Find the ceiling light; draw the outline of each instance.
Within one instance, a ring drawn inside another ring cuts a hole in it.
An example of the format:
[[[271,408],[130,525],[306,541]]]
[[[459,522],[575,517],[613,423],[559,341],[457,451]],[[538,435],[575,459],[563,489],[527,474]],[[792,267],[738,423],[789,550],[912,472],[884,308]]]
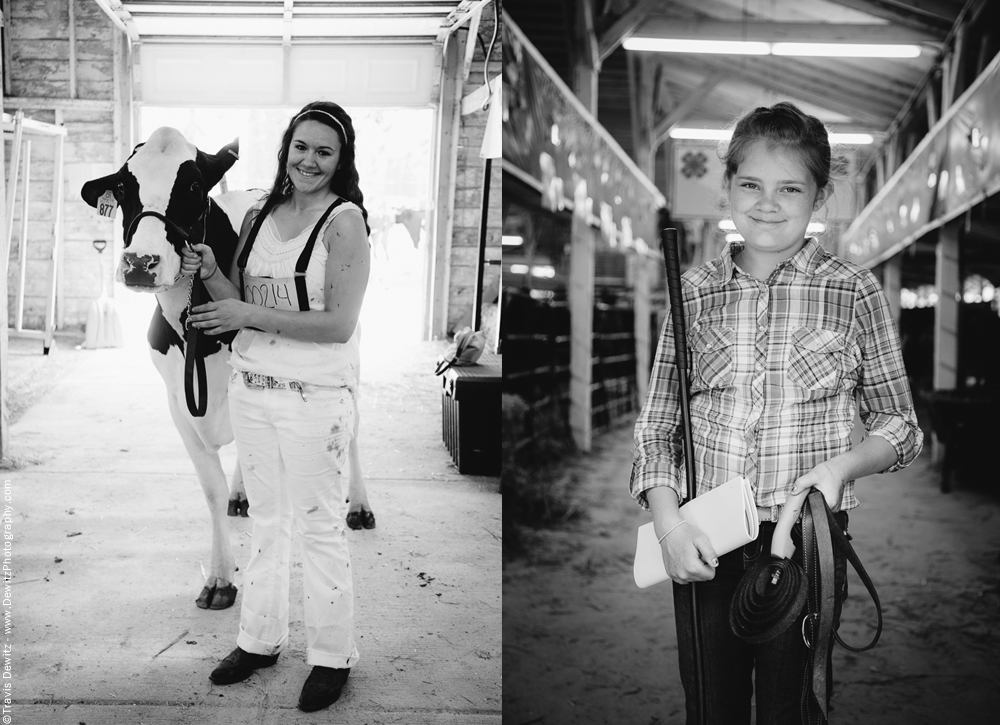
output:
[[[770,55],[770,44],[762,42],[726,41],[708,40],[645,38],[634,36],[625,40],[623,44],[627,50],[661,52],[755,55]]]
[[[521,236],[509,235],[502,235],[502,246],[521,246],[523,243],[523,239]]]
[[[780,42],[771,44],[771,54],[777,56],[848,57],[889,58],[915,58],[920,56],[921,50],[919,46],[913,45],[818,43],[790,43]]]
[[[826,230],[826,225],[821,222],[809,222],[807,226],[806,232],[812,234],[823,234]],[[736,232],[736,227],[733,221],[729,218],[720,220],[717,224],[717,226],[721,231],[730,232]],[[730,241],[727,234],[727,241]]]
[[[728,140],[732,134],[732,130],[718,129],[703,129],[680,127],[674,127],[669,132],[669,136],[674,139],[691,140],[702,140],[715,141]],[[874,143],[873,135],[865,133],[829,133],[829,142],[851,145],[868,145]]]
[[[807,57],[840,57],[911,58],[920,57],[921,47],[910,44],[859,44],[837,43],[802,43],[710,40],[706,39],[678,39],[632,36],[624,41],[623,45],[627,50],[657,52],[790,56]]]

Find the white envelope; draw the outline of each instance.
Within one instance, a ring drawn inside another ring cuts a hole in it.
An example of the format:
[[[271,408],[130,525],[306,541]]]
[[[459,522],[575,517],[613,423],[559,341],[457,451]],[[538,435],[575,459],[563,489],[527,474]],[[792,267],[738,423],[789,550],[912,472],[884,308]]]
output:
[[[679,509],[682,518],[706,534],[719,557],[755,540],[759,530],[759,520],[752,490],[748,480],[743,477],[736,477],[707,493],[696,497]],[[634,579],[639,588],[646,588],[668,579],[661,551],[652,521],[638,528],[636,553],[634,563]]]

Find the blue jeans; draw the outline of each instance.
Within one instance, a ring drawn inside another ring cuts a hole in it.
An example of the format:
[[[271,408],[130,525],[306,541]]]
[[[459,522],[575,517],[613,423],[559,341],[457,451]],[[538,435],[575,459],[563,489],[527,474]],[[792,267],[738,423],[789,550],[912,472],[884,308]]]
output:
[[[735,590],[745,570],[761,556],[768,557],[775,524],[763,522],[757,540],[721,557],[713,580],[696,584],[700,624],[704,684],[706,725],[749,725],[751,718],[751,700],[756,689],[757,725],[800,725],[802,692],[808,651],[804,644],[801,631],[802,616],[784,633],[775,639],[759,645],[752,645],[736,637],[730,629],[729,613]],[[691,585],[674,584],[673,589],[681,678],[685,694],[688,725],[699,724],[691,609]],[[847,593],[846,556],[835,547],[835,584],[836,588],[834,630],[839,624],[842,605]],[[792,537],[797,547],[793,560],[801,564],[801,538],[797,525]],[[845,511],[834,514],[837,522],[846,533],[848,516]],[[827,668],[827,694],[832,689],[832,666],[828,657]]]

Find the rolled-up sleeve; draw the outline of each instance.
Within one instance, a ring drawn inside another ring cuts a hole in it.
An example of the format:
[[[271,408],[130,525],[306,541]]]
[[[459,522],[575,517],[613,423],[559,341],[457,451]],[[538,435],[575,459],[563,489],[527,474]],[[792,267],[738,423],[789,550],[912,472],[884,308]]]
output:
[[[679,476],[682,451],[679,399],[679,388],[675,359],[672,323],[668,314],[661,333],[653,366],[648,393],[644,405],[635,425],[633,461],[629,485],[631,496],[645,509],[649,508],[646,498],[646,491],[658,486],[666,486],[674,490],[680,501],[682,497]]]
[[[885,294],[873,276],[869,273],[864,277],[857,301],[856,314],[864,339],[862,348],[863,372],[860,384],[860,415],[869,436],[876,435],[883,438],[892,445],[897,455],[896,463],[881,472],[886,473],[905,468],[918,456],[922,448],[923,434],[918,426],[911,392],[902,357],[898,335]]]

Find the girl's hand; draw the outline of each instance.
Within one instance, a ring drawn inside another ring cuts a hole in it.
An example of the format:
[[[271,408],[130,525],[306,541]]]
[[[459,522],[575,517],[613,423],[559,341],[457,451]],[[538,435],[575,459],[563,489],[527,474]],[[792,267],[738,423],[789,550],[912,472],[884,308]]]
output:
[[[251,324],[251,318],[254,306],[235,299],[222,299],[224,300],[210,302],[193,308],[189,323],[207,334],[214,335],[230,331],[237,331]]]
[[[689,523],[684,523],[670,532],[660,544],[664,563],[668,575],[675,583],[682,584],[713,579],[718,562],[716,554],[708,538],[700,529]]]
[[[846,480],[828,460],[819,464],[795,481],[791,492],[792,496],[807,491],[811,487],[815,487],[821,491],[831,511],[836,512],[840,510]]]
[[[194,244],[189,249],[186,245],[181,251],[181,267],[183,275],[192,275],[200,269],[200,279],[207,279],[218,271],[218,265],[213,252],[208,245],[200,244]]]

